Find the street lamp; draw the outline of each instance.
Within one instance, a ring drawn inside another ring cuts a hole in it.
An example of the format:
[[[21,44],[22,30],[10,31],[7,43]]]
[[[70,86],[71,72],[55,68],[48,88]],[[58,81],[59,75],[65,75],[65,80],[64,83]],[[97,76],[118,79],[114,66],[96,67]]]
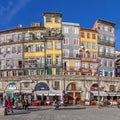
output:
[[[100,86],[99,73],[99,69],[101,65],[100,63],[97,68],[98,72],[98,108],[100,108]]]
[[[80,59],[81,63],[81,76],[82,74],[82,52],[86,52],[84,53],[89,54],[88,48],[87,50],[84,46],[81,46],[81,48],[79,50]],[[86,92],[87,94],[86,82],[85,75],[87,74],[84,74],[84,86],[85,90],[84,97],[84,102],[86,99]]]

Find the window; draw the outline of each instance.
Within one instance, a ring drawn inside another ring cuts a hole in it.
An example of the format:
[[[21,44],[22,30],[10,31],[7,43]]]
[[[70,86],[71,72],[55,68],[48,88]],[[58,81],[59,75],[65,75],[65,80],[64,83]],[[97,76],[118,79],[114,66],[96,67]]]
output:
[[[92,34],[92,39],[96,39],[96,35],[94,34]]]
[[[108,76],[108,72],[106,70],[104,73],[105,76]]]
[[[89,41],[87,44],[87,48],[90,49],[91,47],[91,43]]]
[[[61,42],[57,41],[56,42],[56,43],[55,45],[56,49],[61,49]]]
[[[12,47],[12,53],[16,53],[16,47]]]
[[[6,36],[0,36],[0,43],[2,43],[6,42],[5,37]]]
[[[75,34],[79,34],[79,28],[74,28]]]
[[[104,61],[104,66],[107,66],[107,60]]]
[[[30,84],[29,82],[25,82],[24,85],[25,88],[27,88],[31,85]]]
[[[87,38],[90,38],[90,33],[87,33]]]
[[[75,70],[79,70],[80,66],[78,61],[76,61],[74,62]]]
[[[34,70],[30,70],[30,75],[34,75]]]
[[[37,44],[36,47],[36,52],[41,51],[42,51],[43,47],[39,44]]]
[[[85,35],[84,32],[81,32],[81,37],[83,37],[84,39]]]
[[[24,75],[29,75],[29,71],[27,70],[25,70],[24,73]]]
[[[74,58],[79,56],[79,54],[78,50],[73,50],[73,56]]]
[[[94,59],[98,58],[95,56],[97,56],[95,52],[94,54],[93,52],[92,57]]]
[[[54,85],[55,90],[59,90],[60,87],[59,82],[60,81],[56,81],[55,80]]]
[[[64,41],[64,45],[69,45],[69,38],[65,38]]]
[[[30,52],[34,52],[35,51],[34,46],[35,45],[29,45],[28,47],[30,48]]]
[[[16,41],[18,38],[17,34],[13,34],[12,37],[13,41]]]
[[[59,17],[55,17],[55,22],[57,23],[61,23],[61,18]]]
[[[103,72],[101,71],[99,71],[99,76],[102,76],[103,74]]]
[[[51,69],[47,69],[47,73],[48,75],[52,75],[52,69],[50,68]]]
[[[24,47],[24,52],[28,52],[28,46],[26,44]]]
[[[61,63],[61,57],[60,56],[56,56],[56,65],[60,65]]]
[[[37,70],[36,73],[38,75],[40,75],[40,70]]]
[[[110,67],[112,67],[112,61],[110,61]]]
[[[68,33],[68,27],[63,27],[63,29],[64,33]]]
[[[114,76],[113,75],[113,72],[110,72],[110,77]]]
[[[21,53],[22,51],[22,50],[21,46],[18,46],[18,50],[17,53]]]
[[[46,22],[52,22],[52,18],[50,17],[46,17]]]
[[[22,40],[22,34],[18,34],[18,40]]]
[[[6,53],[9,54],[10,52],[10,47],[7,47],[6,49]]]
[[[36,34],[36,38],[38,41],[41,37],[41,34],[42,33],[38,32]]]
[[[47,42],[47,46],[46,44],[47,49],[52,49],[52,42]]]
[[[92,43],[92,49],[96,49],[96,43]]]
[[[51,65],[52,63],[52,56],[47,56],[47,65]]]
[[[69,55],[69,50],[65,49],[63,49],[63,55],[64,57],[68,57]]]
[[[12,35],[7,35],[6,39],[8,40],[6,41],[10,41],[12,39],[11,36]]]
[[[24,39],[27,40],[33,40],[33,34],[28,32],[29,33],[25,33]]]
[[[74,45],[78,45],[79,43],[78,39],[74,39]]]
[[[59,74],[61,74],[61,69],[60,68],[56,68],[56,72],[57,76]]]

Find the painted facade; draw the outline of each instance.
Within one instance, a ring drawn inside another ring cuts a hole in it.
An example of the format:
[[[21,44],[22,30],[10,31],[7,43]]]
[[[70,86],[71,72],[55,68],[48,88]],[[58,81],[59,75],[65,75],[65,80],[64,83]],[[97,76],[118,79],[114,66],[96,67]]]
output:
[[[114,62],[115,56],[115,32],[114,34],[115,28],[115,23],[114,23],[107,21],[99,19],[95,22],[95,23],[93,27],[94,30],[97,30],[98,34],[98,51],[99,61],[101,65],[99,73],[100,76],[107,76],[114,77],[115,75],[114,76],[115,70]]]
[[[63,74],[68,75],[79,75],[80,73],[80,59],[79,55],[80,41],[79,42],[80,35],[79,33],[80,25],[76,23],[68,23],[63,22],[62,25],[62,32],[64,36],[64,39],[62,43],[63,59]]]
[[[83,75],[97,76],[98,72],[97,74],[98,70],[97,72],[98,66],[98,34],[96,30],[87,29],[83,28],[81,28],[80,31],[80,40],[81,46],[84,48],[80,50],[81,56],[81,70]]]
[[[52,102],[56,97],[60,100],[65,100],[65,94],[68,94],[67,99],[69,103],[74,104],[79,103],[81,100],[85,102],[85,100],[90,101],[98,96],[98,89],[100,89],[100,96],[102,101],[103,99],[101,98],[109,96],[116,97],[120,96],[119,92],[120,90],[120,81],[119,77],[114,77],[114,52],[115,48],[114,33],[114,28],[115,24],[113,23],[100,20],[97,21],[93,28],[94,30],[80,28],[80,25],[76,23],[70,23],[62,22],[62,13],[52,13],[46,12],[43,13],[44,21],[44,26],[43,28],[39,22],[33,22],[30,27],[23,28],[20,26],[14,29],[2,31],[0,31],[0,94],[6,95],[11,97],[17,94],[30,94],[31,96],[36,95],[35,100],[37,99],[47,101],[47,96],[51,97],[49,98]],[[99,72],[100,76],[97,75],[98,60],[102,65]],[[98,80],[100,80],[100,85],[98,85]],[[82,45],[85,49],[81,50]]]

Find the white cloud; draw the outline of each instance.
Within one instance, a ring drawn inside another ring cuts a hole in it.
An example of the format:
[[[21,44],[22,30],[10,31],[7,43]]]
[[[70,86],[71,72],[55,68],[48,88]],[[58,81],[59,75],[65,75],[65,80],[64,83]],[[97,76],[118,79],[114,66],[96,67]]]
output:
[[[9,23],[16,14],[29,2],[31,1],[29,0],[11,0],[10,2],[10,0],[7,2],[5,2],[5,5],[1,5],[0,8],[0,19],[1,17],[0,22],[2,22],[2,24],[6,24]]]

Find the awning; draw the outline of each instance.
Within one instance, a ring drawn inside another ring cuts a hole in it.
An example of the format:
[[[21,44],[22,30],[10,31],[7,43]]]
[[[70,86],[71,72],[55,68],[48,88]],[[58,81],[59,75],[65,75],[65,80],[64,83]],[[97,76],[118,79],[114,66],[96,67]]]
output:
[[[108,94],[108,96],[120,96],[120,92],[107,92]]]
[[[41,95],[48,96],[61,96],[62,92],[60,91],[55,91],[57,92],[53,91],[34,91],[35,94],[39,96],[43,96]]]
[[[103,91],[99,91],[100,95],[99,93],[99,95],[102,96],[108,96],[108,94],[107,93]],[[98,91],[90,91],[94,96],[98,96],[98,95]]]

